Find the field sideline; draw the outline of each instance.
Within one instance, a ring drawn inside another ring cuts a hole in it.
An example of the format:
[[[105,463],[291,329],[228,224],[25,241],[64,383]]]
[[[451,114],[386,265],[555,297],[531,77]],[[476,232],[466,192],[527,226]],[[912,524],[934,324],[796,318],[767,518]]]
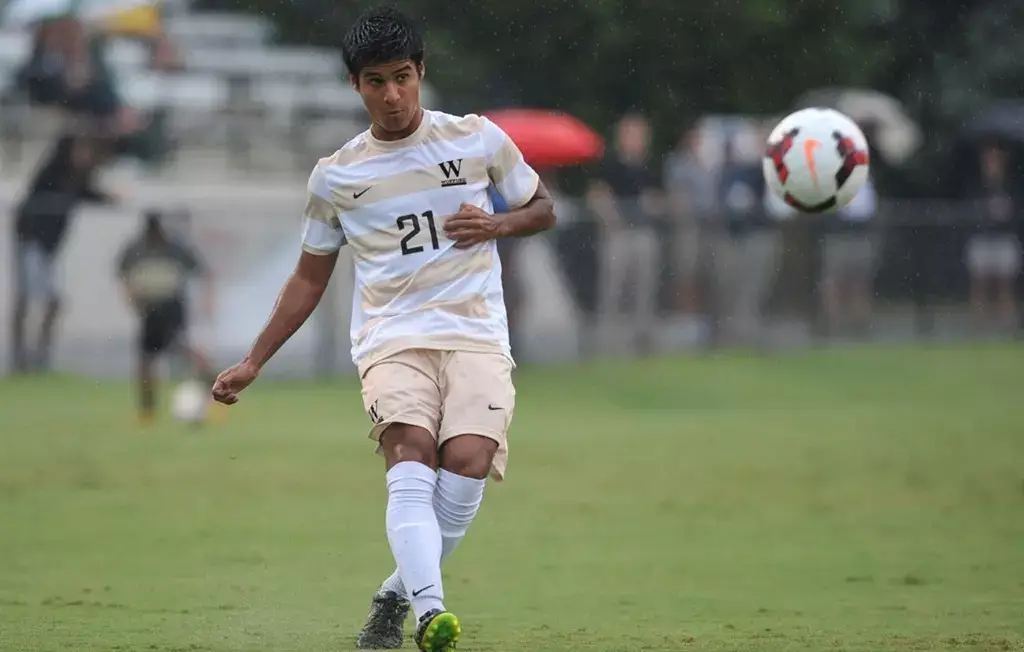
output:
[[[517,372],[518,401],[507,482],[489,486],[480,518],[445,570],[447,604],[464,622],[462,650],[483,652],[596,650],[673,652],[683,650],[1024,650],[1024,347],[1003,346],[815,351],[774,358],[733,355],[601,363]],[[373,456],[356,383],[258,382],[224,422],[195,432],[166,420],[145,431],[133,425],[129,385],[60,377],[0,381],[0,651],[308,652],[350,650],[374,589],[392,568],[383,527],[384,487],[381,460]]]

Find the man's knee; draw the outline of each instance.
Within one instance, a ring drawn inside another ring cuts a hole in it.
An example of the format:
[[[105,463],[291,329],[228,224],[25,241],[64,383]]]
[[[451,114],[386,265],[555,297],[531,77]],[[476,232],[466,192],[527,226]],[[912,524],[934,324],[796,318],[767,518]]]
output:
[[[493,439],[478,435],[459,435],[446,441],[441,449],[441,468],[449,472],[460,476],[479,479],[485,479],[489,474],[493,460],[498,448],[498,442]]]
[[[408,424],[395,423],[388,426],[381,435],[380,442],[386,461],[386,465],[388,469],[401,462],[417,462],[428,466],[433,469],[437,469],[437,449],[435,437],[425,428]]]

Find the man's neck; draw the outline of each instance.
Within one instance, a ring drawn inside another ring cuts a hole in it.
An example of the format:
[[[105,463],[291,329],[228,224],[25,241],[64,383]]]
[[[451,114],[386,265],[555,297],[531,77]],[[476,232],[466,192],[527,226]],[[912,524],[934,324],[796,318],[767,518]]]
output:
[[[424,111],[422,107],[418,107],[416,115],[407,128],[401,131],[391,132],[385,130],[376,123],[371,124],[371,132],[374,137],[381,141],[395,141],[403,139],[414,133],[422,123],[424,115]]]

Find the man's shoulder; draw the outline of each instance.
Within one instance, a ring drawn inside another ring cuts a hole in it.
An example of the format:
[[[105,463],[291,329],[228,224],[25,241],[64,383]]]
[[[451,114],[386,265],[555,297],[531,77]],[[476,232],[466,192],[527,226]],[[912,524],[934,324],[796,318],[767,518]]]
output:
[[[452,114],[440,111],[426,110],[431,122],[431,131],[443,138],[452,140],[463,137],[479,134],[483,132],[487,121],[483,116],[471,113],[460,115]]]
[[[361,160],[365,160],[369,153],[370,147],[367,138],[368,131],[364,131],[351,139],[330,155],[319,159],[316,165],[316,169],[325,170],[334,167],[345,167],[357,163]]]

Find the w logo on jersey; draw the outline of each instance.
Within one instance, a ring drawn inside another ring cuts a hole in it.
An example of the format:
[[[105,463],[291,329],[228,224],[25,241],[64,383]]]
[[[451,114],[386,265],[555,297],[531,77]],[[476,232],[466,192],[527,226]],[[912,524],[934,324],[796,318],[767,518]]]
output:
[[[468,181],[463,177],[459,176],[461,173],[461,167],[463,159],[451,160],[440,163],[439,166],[445,177],[445,180],[441,182],[442,187],[466,185]]]

